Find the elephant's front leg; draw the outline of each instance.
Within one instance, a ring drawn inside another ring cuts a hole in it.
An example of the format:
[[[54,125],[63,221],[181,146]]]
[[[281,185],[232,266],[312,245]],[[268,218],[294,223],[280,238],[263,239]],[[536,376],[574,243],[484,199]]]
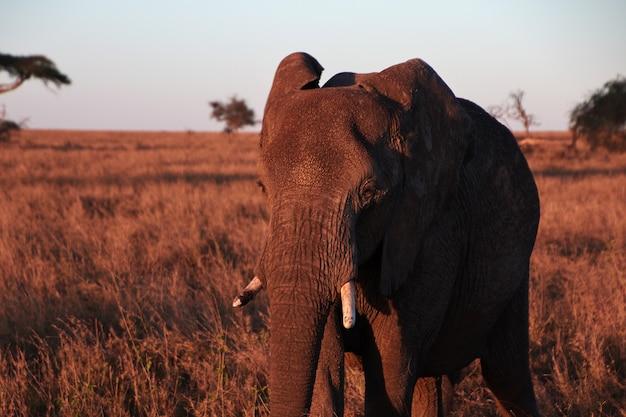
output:
[[[442,417],[447,416],[452,405],[453,390],[454,390],[452,383],[446,375],[438,377],[425,377],[418,379],[414,389],[412,409],[412,417]]]
[[[392,417],[409,417],[411,413],[411,403],[413,390],[417,377],[417,369],[414,354],[415,350],[408,345],[400,342],[403,338],[399,327],[397,318],[392,316],[383,317],[384,323],[377,323],[372,325],[372,339],[364,354],[365,392],[365,417],[387,416]]]
[[[339,417],[343,416],[344,406],[344,349],[340,331],[341,321],[340,305],[338,303],[332,309],[327,321],[322,341],[313,394],[310,417]]]

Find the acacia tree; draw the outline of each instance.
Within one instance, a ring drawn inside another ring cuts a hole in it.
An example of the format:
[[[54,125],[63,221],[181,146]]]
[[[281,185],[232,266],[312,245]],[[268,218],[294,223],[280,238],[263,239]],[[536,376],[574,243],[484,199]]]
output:
[[[615,79],[607,81],[602,87],[596,90],[584,101],[575,106],[570,113],[570,129],[572,133],[572,141],[571,146],[575,148],[578,137],[585,137],[592,149],[601,146],[613,150],[626,150],[626,78],[618,75]]]
[[[530,127],[539,124],[535,116],[527,112],[523,104],[523,101],[525,93],[523,90],[519,89],[509,94],[508,115],[511,118],[520,122],[524,126],[526,137],[530,136]]]
[[[257,123],[255,119],[254,110],[248,107],[245,100],[232,96],[229,102],[212,101],[208,103],[212,109],[210,117],[222,122],[227,123],[223,131],[227,133],[235,132],[241,128],[249,125],[251,126]]]
[[[506,101],[502,104],[488,107],[488,111],[491,115],[493,117],[499,120],[508,126],[507,119],[518,121],[523,125],[526,137],[530,136],[530,127],[533,126],[540,125],[535,116],[535,115],[528,113],[523,103],[525,92],[519,89],[510,93]]]
[[[0,70],[8,72],[15,80],[7,84],[0,84],[0,93],[4,93],[16,89],[25,81],[31,78],[36,78],[42,80],[45,84],[52,83],[57,87],[64,85],[68,85],[72,82],[66,75],[59,71],[53,61],[43,55],[21,56],[16,56],[0,53]]]
[[[68,76],[59,71],[53,61],[46,57],[41,55],[21,56],[16,56],[0,53],[0,71],[4,71],[16,79],[6,84],[0,84],[0,94],[8,92],[17,88],[25,81],[31,78],[36,78],[42,80],[45,84],[52,83],[57,87],[64,85],[69,85],[71,81]],[[0,116],[0,142],[8,142],[12,133],[21,129],[23,123],[17,123],[11,120],[5,119],[6,110],[3,106]]]
[[[490,115],[503,123],[508,127],[509,127],[509,125],[506,118],[508,114],[508,110],[506,104],[502,105],[493,105],[488,107],[487,110]]]

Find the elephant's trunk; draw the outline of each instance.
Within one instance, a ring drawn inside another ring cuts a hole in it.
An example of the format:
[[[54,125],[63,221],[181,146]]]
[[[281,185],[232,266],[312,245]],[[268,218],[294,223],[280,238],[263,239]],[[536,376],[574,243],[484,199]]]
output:
[[[339,297],[339,289],[343,283],[354,277],[354,255],[349,232],[340,220],[342,216],[332,216],[329,211],[318,211],[293,209],[273,213],[268,243],[265,250],[262,273],[266,275],[270,300],[271,335],[270,340],[270,392],[272,416],[294,417],[307,415],[310,409],[325,325],[332,305]],[[354,304],[348,304],[349,311]],[[350,288],[346,291],[349,299]]]
[[[275,288],[270,291],[276,300],[278,292],[286,292],[283,299],[291,298],[288,302],[272,301],[270,305],[271,323],[270,352],[270,377],[271,415],[277,417],[304,416],[308,414],[311,404],[324,327],[329,311],[329,302],[322,305],[309,305],[310,301],[306,295],[293,288],[284,287],[280,289]]]

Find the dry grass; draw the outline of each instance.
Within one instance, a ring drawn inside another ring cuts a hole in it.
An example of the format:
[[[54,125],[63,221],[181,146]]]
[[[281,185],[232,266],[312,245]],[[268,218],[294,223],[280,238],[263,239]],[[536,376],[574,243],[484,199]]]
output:
[[[24,131],[14,143],[0,147],[0,416],[268,416],[267,369],[267,312],[265,295],[240,313],[229,308],[233,294],[249,279],[264,233],[268,213],[256,184],[256,135],[118,132],[62,132]],[[626,159],[620,156],[598,155],[568,160],[551,147],[550,154],[534,152],[531,157],[542,197],[542,224],[532,266],[531,311],[532,363],[540,405],[548,416],[626,416],[624,397],[626,373],[625,249],[626,215]],[[492,401],[474,364],[457,390],[455,416],[494,415]],[[356,415],[363,394],[362,375],[352,369],[348,373],[348,416]]]

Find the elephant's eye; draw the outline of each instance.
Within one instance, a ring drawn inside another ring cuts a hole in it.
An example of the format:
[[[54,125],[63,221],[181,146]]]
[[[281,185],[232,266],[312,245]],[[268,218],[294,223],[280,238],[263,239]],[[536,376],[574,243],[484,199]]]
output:
[[[258,187],[259,187],[263,194],[266,194],[266,189],[264,184],[261,180],[257,180],[256,183]]]
[[[363,182],[360,188],[359,193],[359,202],[361,207],[365,207],[372,203],[377,197],[379,193],[375,185],[375,181],[371,180]]]

